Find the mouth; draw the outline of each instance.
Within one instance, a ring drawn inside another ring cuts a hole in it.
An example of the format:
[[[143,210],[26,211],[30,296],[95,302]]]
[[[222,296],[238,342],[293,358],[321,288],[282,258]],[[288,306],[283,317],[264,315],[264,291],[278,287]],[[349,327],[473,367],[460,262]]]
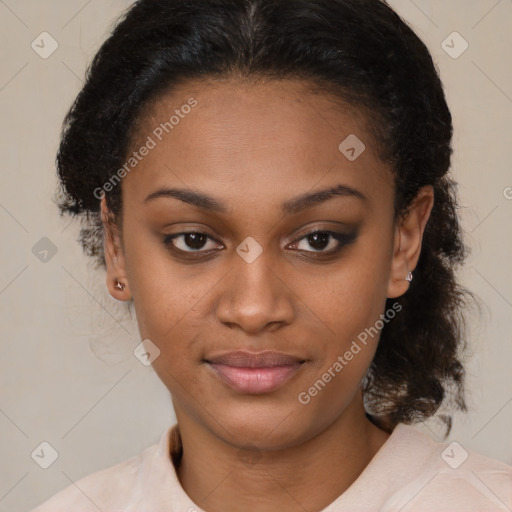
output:
[[[307,360],[279,352],[269,351],[254,353],[243,351],[237,351],[222,354],[203,361],[209,366],[215,375],[231,388],[243,394],[259,394],[272,392],[285,384],[295,375]]]

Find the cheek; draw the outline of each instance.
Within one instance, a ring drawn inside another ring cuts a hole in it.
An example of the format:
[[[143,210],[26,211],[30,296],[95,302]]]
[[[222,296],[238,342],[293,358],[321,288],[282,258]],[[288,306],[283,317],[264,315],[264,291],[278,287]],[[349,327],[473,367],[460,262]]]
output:
[[[154,368],[168,386],[176,387],[173,382],[182,382],[197,365],[203,356],[201,344],[201,336],[208,327],[206,318],[210,297],[215,290],[215,285],[223,275],[219,273],[181,265],[172,260],[163,244],[150,235],[133,231],[133,236],[125,242],[126,268],[134,303],[141,339],[149,339],[160,349],[160,355],[153,363]]]
[[[179,271],[179,266],[173,265],[164,248],[154,236],[142,230],[137,231],[136,224],[133,229],[126,231],[132,234],[124,240],[126,269],[132,295],[141,336],[150,339],[158,344],[167,337],[171,337],[177,326],[190,308],[194,293],[183,279],[183,275]]]
[[[322,390],[320,401],[324,403],[331,401],[339,407],[353,396],[373,359],[379,339],[380,331],[371,329],[379,319],[385,299],[376,292],[371,275],[356,276],[351,272],[339,274],[337,280],[330,281],[321,292],[308,296],[308,309],[314,311],[314,315],[302,320],[301,324],[312,333],[309,349],[316,361],[313,367],[313,379],[308,385],[312,385],[319,379],[328,382],[324,389],[320,381],[318,389]]]
[[[374,262],[366,259],[364,265],[355,264],[340,272],[317,293],[308,295],[308,306],[314,311],[317,324],[324,335],[316,336],[310,350],[316,356],[318,364],[314,365],[312,376],[301,388],[299,401],[311,415],[327,422],[334,420],[338,412],[345,409],[359,389],[362,381],[374,357],[382,327],[380,319],[386,301],[384,281],[379,275],[381,270]]]
[[[341,258],[339,263],[331,267],[308,272],[297,272],[293,286],[295,294],[302,299],[318,321],[319,325],[339,339],[341,344],[351,340],[367,327],[374,324],[385,307],[387,286],[390,268],[389,249],[368,239],[353,248],[355,249],[345,258]],[[339,344],[334,347],[339,349],[343,347]]]

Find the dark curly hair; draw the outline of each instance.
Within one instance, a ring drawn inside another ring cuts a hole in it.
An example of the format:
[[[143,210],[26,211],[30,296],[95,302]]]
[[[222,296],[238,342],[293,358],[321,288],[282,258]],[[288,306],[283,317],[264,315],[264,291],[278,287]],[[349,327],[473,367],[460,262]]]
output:
[[[422,185],[432,185],[436,199],[425,231],[420,258],[409,291],[398,299],[403,311],[383,328],[374,360],[363,382],[365,408],[384,420],[380,424],[389,430],[399,422],[411,423],[431,418],[450,397],[455,408],[467,410],[464,395],[464,368],[461,362],[464,340],[466,296],[474,296],[458,284],[454,271],[467,255],[458,220],[456,184],[448,174],[451,158],[452,121],[438,73],[426,46],[409,27],[383,0],[372,0],[138,0],[122,15],[88,67],[85,83],[65,119],[56,163],[61,184],[56,199],[61,212],[81,217],[80,243],[100,267],[105,265],[100,204],[96,191],[109,181],[126,160],[134,130],[144,111],[157,99],[188,80],[234,77],[241,79],[299,79],[364,111],[379,145],[379,156],[392,170],[396,184],[395,221],[405,214]],[[122,209],[120,186],[106,194],[108,208],[117,220]],[[450,415],[441,417],[450,432]]]

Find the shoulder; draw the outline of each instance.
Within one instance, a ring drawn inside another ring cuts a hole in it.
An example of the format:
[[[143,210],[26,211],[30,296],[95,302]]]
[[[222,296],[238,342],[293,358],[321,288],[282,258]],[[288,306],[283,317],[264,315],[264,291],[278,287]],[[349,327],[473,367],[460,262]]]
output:
[[[100,510],[120,510],[129,505],[137,493],[141,478],[157,452],[158,444],[153,444],[138,454],[122,462],[100,470],[88,475],[69,485],[55,494],[35,508],[31,512],[72,512],[96,512]]]
[[[459,442],[436,442],[416,427],[400,424],[394,440],[396,447],[402,446],[407,449],[401,453],[408,458],[403,459],[404,476],[409,475],[403,482],[403,486],[388,501],[389,506],[400,503],[401,512],[413,511],[442,510],[472,511],[483,510],[512,510],[512,467],[502,462],[466,448]]]

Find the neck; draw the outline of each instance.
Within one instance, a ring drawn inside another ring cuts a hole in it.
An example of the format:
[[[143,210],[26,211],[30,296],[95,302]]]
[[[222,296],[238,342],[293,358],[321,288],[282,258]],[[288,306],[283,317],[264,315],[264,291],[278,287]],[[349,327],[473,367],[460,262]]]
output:
[[[344,492],[357,478],[389,437],[388,433],[374,425],[365,415],[361,400],[350,406],[353,410],[348,410],[325,429],[306,441],[287,448],[273,451],[258,451],[244,450],[225,441],[186,415],[178,415],[179,408],[175,406],[183,445],[183,455],[177,471],[180,482],[187,495],[198,505],[209,512],[226,512],[250,509],[255,512],[310,510],[322,510]]]

